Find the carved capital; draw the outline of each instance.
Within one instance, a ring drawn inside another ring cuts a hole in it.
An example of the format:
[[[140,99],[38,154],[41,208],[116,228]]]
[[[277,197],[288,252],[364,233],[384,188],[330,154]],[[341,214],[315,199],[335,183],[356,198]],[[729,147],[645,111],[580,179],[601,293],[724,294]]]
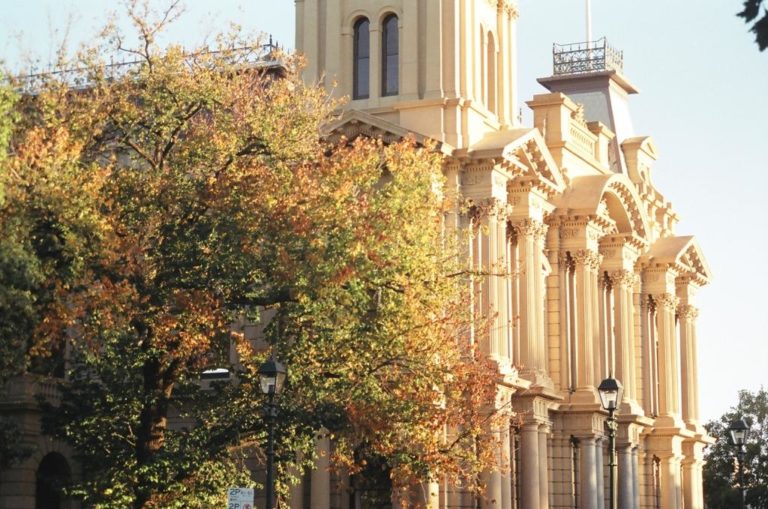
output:
[[[475,219],[480,219],[488,217],[494,217],[500,220],[506,220],[510,211],[508,205],[495,198],[488,198],[479,202],[475,202],[468,199],[464,206],[467,208],[469,216]]]
[[[633,272],[628,270],[617,270],[609,273],[609,278],[612,286],[617,286],[623,288],[633,288],[639,281],[639,276]]]
[[[545,236],[548,229],[547,225],[534,219],[526,218],[519,222],[511,225],[518,237],[532,237],[535,239],[543,239]]]
[[[602,256],[599,254],[593,251],[585,249],[581,249],[571,253],[573,259],[577,266],[583,266],[594,271],[598,270],[602,262]]]
[[[680,318],[687,320],[695,320],[699,314],[699,310],[694,306],[687,304],[682,304],[677,307],[677,313]]]
[[[641,297],[640,301],[641,307],[644,311],[651,309],[651,310],[655,309],[655,304],[654,300],[650,295],[646,294],[642,294]]]
[[[668,310],[675,311],[679,303],[679,298],[671,294],[667,293],[664,293],[659,295],[655,295],[654,299],[658,306]]]

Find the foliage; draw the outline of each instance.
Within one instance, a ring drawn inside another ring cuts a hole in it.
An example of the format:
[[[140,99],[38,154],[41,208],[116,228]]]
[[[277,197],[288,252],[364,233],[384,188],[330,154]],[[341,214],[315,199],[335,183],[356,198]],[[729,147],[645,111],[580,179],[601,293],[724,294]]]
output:
[[[313,436],[322,428],[335,437],[334,464],[355,474],[373,458],[384,463],[394,483],[407,484],[442,475],[472,484],[493,459],[483,434],[492,424],[483,407],[495,396],[494,370],[473,348],[467,302],[469,287],[454,245],[444,234],[441,161],[432,149],[406,141],[388,146],[369,139],[329,146],[317,134],[337,106],[321,89],[302,85],[296,60],[285,55],[279,68],[254,64],[261,48],[236,34],[219,37],[216,47],[187,52],[175,47],[162,50],[153,42],[171,13],[162,13],[157,22],[135,7],[130,13],[140,36],[138,48],[123,48],[121,35],[111,32],[111,41],[138,59],[132,66],[113,67],[99,49],[84,50],[71,67],[81,70],[75,81],[67,73],[47,76],[17,106],[20,116],[3,174],[6,196],[0,220],[31,266],[31,353],[38,363],[68,346],[68,368],[61,406],[50,410],[49,431],[73,444],[85,469],[85,481],[74,490],[92,507],[209,507],[220,503],[227,484],[251,485],[244,460],[260,453],[265,429],[255,371],[271,350],[290,368],[290,383],[280,402],[278,445],[282,487],[297,453],[310,462]],[[197,382],[202,370],[227,366],[237,382],[206,389]],[[244,332],[254,322],[264,327],[263,338],[253,342]]]
[[[745,23],[753,23],[750,31],[755,33],[755,39],[761,52],[768,47],[768,11],[763,4],[763,0],[745,0],[743,10],[736,15],[745,19]],[[760,7],[763,6],[762,12]]]
[[[738,419],[743,419],[749,429],[748,433],[744,466],[746,493],[746,502],[749,507],[762,508],[768,507],[768,391],[762,388],[757,392],[739,391],[739,403],[718,420],[707,423],[705,427],[710,434],[719,440],[707,450],[704,471],[704,492],[706,505],[712,509],[738,507],[740,503],[737,489],[738,479],[735,475],[737,463],[735,456],[735,447],[729,444],[728,429],[731,423]]]
[[[12,221],[1,221],[0,226],[0,318],[0,392],[11,377],[26,370],[26,347],[36,320],[34,290],[38,288],[41,281],[39,272],[38,261],[16,235]],[[10,139],[17,116],[14,107],[19,99],[0,72],[0,174],[6,175],[6,164]],[[26,457],[30,452],[29,448],[19,443],[19,431],[16,421],[6,416],[0,416],[0,469]],[[0,178],[0,207],[5,203],[5,179]]]

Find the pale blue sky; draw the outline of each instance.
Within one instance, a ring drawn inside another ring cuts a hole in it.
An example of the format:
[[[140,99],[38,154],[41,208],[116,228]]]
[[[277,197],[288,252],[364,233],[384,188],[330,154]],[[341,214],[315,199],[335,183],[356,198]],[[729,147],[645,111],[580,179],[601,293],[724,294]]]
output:
[[[700,0],[696,2],[660,0],[593,0],[593,37],[607,36],[612,45],[624,51],[625,74],[642,92],[630,100],[636,134],[653,136],[661,156],[652,174],[657,187],[674,205],[681,219],[676,231],[681,235],[695,234],[715,275],[712,284],[698,292],[701,412],[704,420],[719,416],[736,402],[736,391],[768,385],[768,178],[768,51],[760,53],[742,21],[734,16],[742,0]],[[94,37],[110,12],[120,10],[121,2],[102,0],[0,0],[0,57],[13,69],[21,69],[22,56],[30,56],[46,66],[69,25],[69,39],[72,44]],[[521,101],[545,91],[534,79],[550,75],[552,42],[568,43],[585,40],[584,0],[519,0],[521,14],[518,25],[519,84]],[[234,21],[248,30],[268,32],[290,49],[294,44],[294,9],[292,0],[186,0],[187,11],[168,38],[191,47]],[[530,112],[523,106],[526,123],[530,125]]]

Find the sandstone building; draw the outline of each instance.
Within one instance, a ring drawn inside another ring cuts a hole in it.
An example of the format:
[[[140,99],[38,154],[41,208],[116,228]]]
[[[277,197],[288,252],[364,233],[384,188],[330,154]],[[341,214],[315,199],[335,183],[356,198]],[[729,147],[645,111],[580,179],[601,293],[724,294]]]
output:
[[[327,128],[327,136],[372,136],[392,140],[409,135],[438,141],[450,194],[470,205],[466,214],[457,209],[448,218],[456,228],[474,231],[465,253],[469,265],[480,273],[495,273],[478,280],[476,307],[493,318],[484,350],[496,363],[499,373],[497,407],[511,405],[520,419],[498,430],[502,446],[498,458],[509,468],[486,474],[487,495],[479,500],[455,487],[435,482],[411,500],[432,509],[485,508],[522,509],[607,508],[606,414],[601,408],[595,387],[611,373],[626,387],[619,411],[618,465],[620,509],[702,509],[702,451],[710,441],[699,421],[695,292],[710,279],[710,271],[694,238],[674,234],[677,215],[650,178],[657,155],[652,138],[633,133],[629,97],[638,91],[622,73],[621,56],[602,41],[555,47],[553,75],[538,80],[548,91],[526,102],[533,113],[533,126],[524,126],[518,117],[516,7],[511,0],[296,0],[296,47],[307,56],[306,81],[324,83],[333,95],[351,97],[344,115]],[[17,468],[0,473],[0,508],[61,507],[75,507],[52,492],[50,483],[74,475],[64,445],[38,435],[36,453]],[[327,470],[327,455],[321,455],[317,467],[292,491],[291,509],[362,509],[367,506]],[[37,408],[34,393],[47,386],[22,377],[9,386],[0,409],[17,417],[28,436],[36,436]],[[317,448],[328,450],[333,444],[321,437]]]
[[[434,483],[422,501],[431,508],[488,507],[531,509],[577,508],[600,509],[607,506],[606,418],[595,389],[611,373],[626,387],[618,415],[618,491],[620,508],[702,509],[702,451],[710,439],[699,422],[695,292],[710,279],[710,271],[694,238],[675,234],[676,213],[650,179],[657,154],[652,138],[633,133],[629,96],[638,92],[622,72],[622,55],[601,41],[555,47],[553,75],[538,81],[548,90],[525,103],[533,110],[534,126],[523,126],[518,118],[517,65],[517,7],[511,0],[296,0],[297,48],[307,56],[306,81],[323,83],[333,94],[352,98],[342,118],[328,129],[330,135],[371,136],[393,139],[410,134],[439,141],[450,193],[470,203],[469,213],[455,212],[450,218],[456,227],[475,232],[465,252],[469,265],[480,272],[501,274],[479,280],[477,306],[493,320],[484,349],[496,362],[500,375],[498,407],[510,403],[524,422],[500,429],[502,462],[510,465],[509,471],[487,472],[487,495],[479,501],[454,487]],[[353,507],[321,468],[311,474],[311,508]]]

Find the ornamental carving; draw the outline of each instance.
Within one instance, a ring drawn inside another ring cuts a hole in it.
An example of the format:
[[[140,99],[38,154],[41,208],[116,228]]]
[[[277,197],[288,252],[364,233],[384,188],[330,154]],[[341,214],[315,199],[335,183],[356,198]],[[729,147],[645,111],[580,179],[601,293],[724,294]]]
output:
[[[571,253],[573,259],[577,266],[583,266],[594,271],[598,270],[602,262],[602,256],[594,251],[583,249],[581,249]]]
[[[479,219],[489,217],[494,217],[500,220],[506,220],[510,213],[511,213],[510,208],[506,203],[494,198],[488,198],[476,203],[472,200],[466,200],[465,205],[469,216],[474,219]]]
[[[667,293],[664,293],[653,297],[657,305],[668,310],[675,311],[679,303],[679,298],[671,294]]]
[[[573,259],[567,251],[561,251],[558,255],[558,264],[565,270],[570,271],[575,269],[575,265]]]
[[[515,19],[518,17],[519,13],[516,2],[509,0],[486,0],[490,5],[496,7],[499,12],[505,12],[509,16]]]
[[[677,307],[677,312],[678,316],[683,319],[688,320],[694,320],[698,317],[699,311],[696,307],[688,304],[683,304]]]
[[[609,277],[611,282],[613,286],[618,286],[622,288],[632,288],[638,283],[640,278],[634,272],[627,270],[617,270],[610,273]]]
[[[656,307],[655,301],[653,297],[647,294],[643,294],[640,300],[641,308],[645,311],[655,311]]]
[[[543,239],[545,236],[548,229],[547,225],[539,221],[527,218],[519,222],[511,225],[519,237],[532,237],[535,239]]]

